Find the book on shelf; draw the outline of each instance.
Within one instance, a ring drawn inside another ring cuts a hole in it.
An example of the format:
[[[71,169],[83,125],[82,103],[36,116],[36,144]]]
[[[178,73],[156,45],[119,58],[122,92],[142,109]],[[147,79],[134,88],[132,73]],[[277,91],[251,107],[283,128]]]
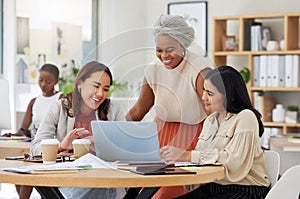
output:
[[[256,22],[252,19],[248,19],[250,20],[245,20],[244,23],[244,50],[251,50],[251,26],[256,25],[263,25],[259,22]]]
[[[258,51],[262,50],[262,32],[261,34],[262,29],[262,25],[252,25],[251,28],[251,50],[254,51]]]

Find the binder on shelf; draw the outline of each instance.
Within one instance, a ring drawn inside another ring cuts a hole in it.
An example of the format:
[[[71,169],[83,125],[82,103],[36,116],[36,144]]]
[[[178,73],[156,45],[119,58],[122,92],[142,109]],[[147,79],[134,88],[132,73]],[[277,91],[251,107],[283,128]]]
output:
[[[259,78],[260,64],[260,56],[253,56],[253,85],[254,87],[258,87],[259,86],[259,82],[260,76]]]
[[[261,55],[260,57],[259,78],[259,86],[262,87],[266,87],[267,85],[267,56],[265,55]]]
[[[293,85],[292,81],[292,77],[293,69],[292,71],[293,65],[293,55],[285,55],[285,87],[292,87]]]
[[[278,67],[279,67],[278,73],[279,75],[278,77],[279,83],[278,87],[285,87],[285,56],[283,55],[279,55],[279,63]]]
[[[293,61],[292,66],[292,87],[298,87],[299,85],[299,78],[300,80],[299,75],[299,55],[292,55],[292,63]]]
[[[275,87],[279,87],[279,55],[270,55],[269,58],[268,69],[269,69],[268,73],[269,72],[271,77],[271,81],[269,85],[267,86]]]
[[[269,56],[265,56],[267,57],[266,66],[267,70],[266,71],[266,76],[267,80],[266,87],[272,87],[273,69],[274,71],[273,64],[273,59],[272,61],[273,57],[271,55],[267,55]]]

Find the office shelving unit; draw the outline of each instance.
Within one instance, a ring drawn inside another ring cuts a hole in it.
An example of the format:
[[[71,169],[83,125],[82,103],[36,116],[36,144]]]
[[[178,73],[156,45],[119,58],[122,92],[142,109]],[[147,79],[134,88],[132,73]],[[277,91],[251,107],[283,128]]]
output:
[[[273,14],[230,16],[213,17],[214,27],[213,59],[216,65],[217,66],[226,65],[229,57],[237,58],[242,56],[246,58],[248,64],[248,68],[251,74],[253,73],[253,57],[263,55],[300,55],[299,44],[299,25],[300,13],[286,13],[284,14]],[[259,22],[272,24],[272,26],[275,24],[274,34],[281,34],[284,40],[285,45],[284,49],[275,51],[268,51],[264,50],[258,51],[245,50],[244,40],[245,42],[245,22],[248,20],[253,20]],[[287,94],[300,91],[300,87],[258,87],[253,86],[253,74],[251,75],[251,79],[247,86],[249,90],[250,95],[253,101],[253,92],[262,92],[266,91],[275,92],[283,92]],[[293,124],[287,123],[264,122],[264,126],[282,128],[283,134],[300,131],[300,123]],[[236,49],[232,50],[224,50],[224,36],[228,35],[234,35],[237,39]]]

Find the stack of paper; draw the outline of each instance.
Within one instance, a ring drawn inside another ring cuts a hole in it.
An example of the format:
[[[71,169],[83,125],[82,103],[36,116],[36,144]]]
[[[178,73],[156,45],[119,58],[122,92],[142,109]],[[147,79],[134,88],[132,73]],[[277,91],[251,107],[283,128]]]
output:
[[[38,174],[59,173],[68,173],[77,172],[84,169],[97,168],[116,168],[116,166],[112,165],[89,153],[85,155],[78,159],[73,162],[69,162],[59,163],[49,165],[41,164],[35,164],[27,166],[23,166],[15,168],[3,168],[2,170],[10,172],[22,173],[33,174]]]

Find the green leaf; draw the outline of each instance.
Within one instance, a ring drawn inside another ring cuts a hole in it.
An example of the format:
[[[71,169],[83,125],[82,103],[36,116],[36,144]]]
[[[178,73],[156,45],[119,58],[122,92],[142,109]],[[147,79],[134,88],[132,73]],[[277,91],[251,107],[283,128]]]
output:
[[[248,68],[244,67],[243,69],[239,71],[241,75],[242,76],[245,83],[248,83],[250,80],[250,72]]]

